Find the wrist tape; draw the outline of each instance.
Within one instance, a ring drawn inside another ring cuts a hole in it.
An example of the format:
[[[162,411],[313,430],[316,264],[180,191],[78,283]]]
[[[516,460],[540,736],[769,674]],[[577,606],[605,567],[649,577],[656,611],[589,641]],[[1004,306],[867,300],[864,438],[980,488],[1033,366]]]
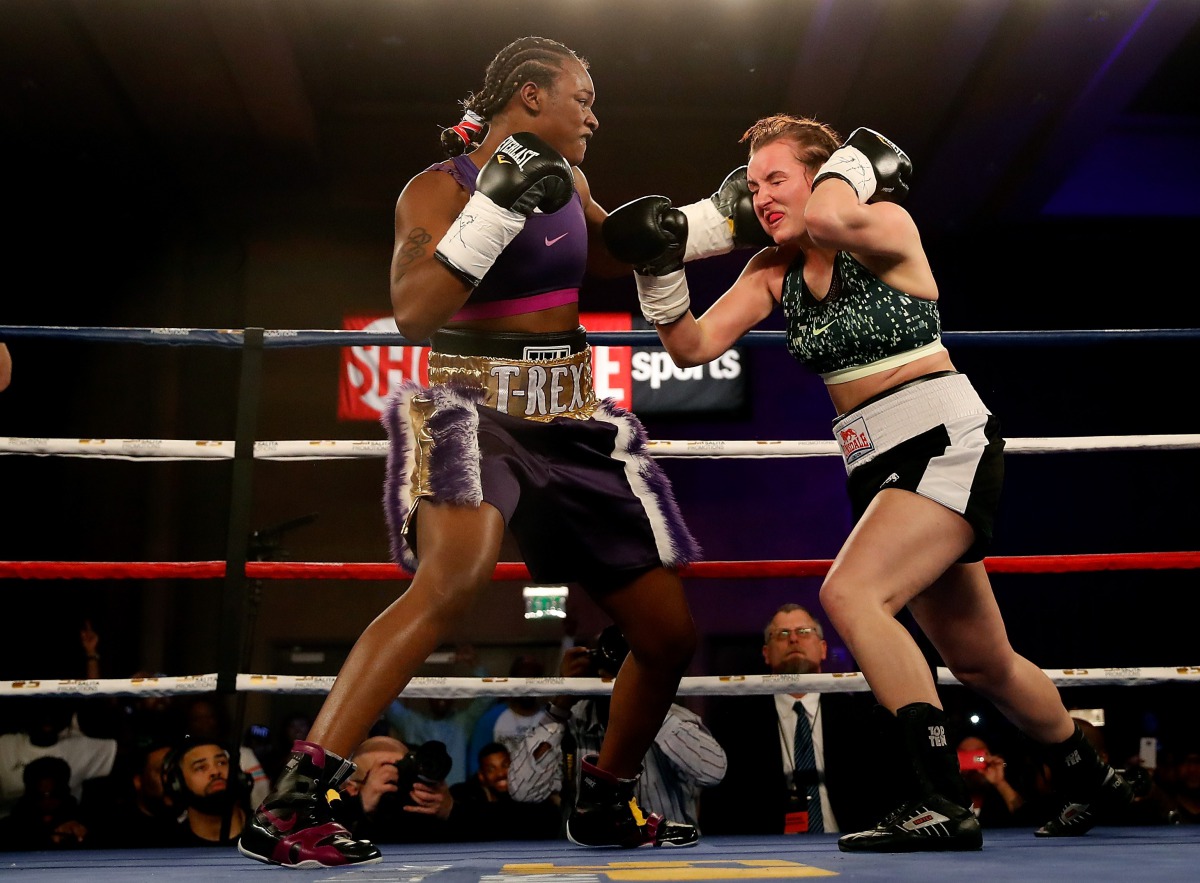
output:
[[[687,218],[687,236],[683,258],[684,262],[727,253],[734,249],[732,222],[721,213],[714,204],[711,198],[705,198],[697,202],[678,208]]]
[[[653,324],[670,324],[685,314],[690,309],[690,297],[684,269],[680,269],[663,276],[650,276],[634,273],[639,295],[639,299],[644,319]]]
[[[813,182],[814,189],[823,178],[834,177],[839,178],[850,184],[856,192],[860,203],[866,204],[876,191],[877,181],[873,165],[861,151],[854,147],[844,146],[834,152],[818,171]]]
[[[435,256],[471,286],[477,286],[505,248],[522,230],[526,219],[523,215],[497,205],[485,194],[475,191],[436,248]]]

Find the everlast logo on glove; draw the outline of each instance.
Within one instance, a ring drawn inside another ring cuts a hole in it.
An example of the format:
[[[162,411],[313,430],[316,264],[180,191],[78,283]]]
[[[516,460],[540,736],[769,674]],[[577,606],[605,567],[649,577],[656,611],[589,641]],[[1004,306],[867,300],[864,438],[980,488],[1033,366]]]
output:
[[[526,163],[531,159],[541,155],[538,151],[523,145],[512,137],[508,135],[497,150],[496,158],[497,162],[502,163],[510,160],[523,170]]]

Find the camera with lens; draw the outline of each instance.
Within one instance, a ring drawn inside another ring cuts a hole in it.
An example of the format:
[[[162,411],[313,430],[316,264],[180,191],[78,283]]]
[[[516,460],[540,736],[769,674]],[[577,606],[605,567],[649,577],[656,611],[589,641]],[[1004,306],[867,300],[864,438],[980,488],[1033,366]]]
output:
[[[399,773],[397,781],[398,792],[394,795],[385,795],[385,797],[394,797],[402,805],[412,803],[410,794],[416,782],[420,782],[432,786],[445,779],[451,770],[453,762],[444,743],[436,740],[430,740],[419,746],[411,747],[408,753],[400,760],[393,762]]]
[[[598,637],[596,647],[588,650],[592,668],[598,672],[602,670],[616,675],[629,651],[629,647],[623,634],[617,626],[612,625],[605,628]]]
[[[1153,788],[1153,778],[1147,769],[1139,765],[1131,765],[1126,768],[1116,770],[1125,780],[1129,785],[1135,797],[1146,797]]]

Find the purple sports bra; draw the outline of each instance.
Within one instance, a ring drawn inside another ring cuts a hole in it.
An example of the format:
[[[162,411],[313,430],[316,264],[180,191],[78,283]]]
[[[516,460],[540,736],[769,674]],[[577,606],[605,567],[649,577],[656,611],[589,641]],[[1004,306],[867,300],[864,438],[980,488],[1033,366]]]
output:
[[[504,250],[472,293],[466,304],[450,320],[462,321],[530,313],[576,302],[586,266],[587,252],[587,230],[580,196],[576,191],[566,206],[551,214],[535,213],[529,217],[520,233]],[[467,155],[461,155],[429,168],[449,173],[469,193],[474,193],[479,170]]]

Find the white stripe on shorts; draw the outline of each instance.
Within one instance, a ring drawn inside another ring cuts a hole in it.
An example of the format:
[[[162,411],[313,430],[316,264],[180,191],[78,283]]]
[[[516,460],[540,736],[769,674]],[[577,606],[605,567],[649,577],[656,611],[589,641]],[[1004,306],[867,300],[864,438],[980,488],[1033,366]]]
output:
[[[973,481],[988,443],[985,431],[987,415],[976,415],[962,418],[946,424],[950,442],[944,453],[930,460],[916,489],[917,493],[943,505],[960,514],[965,513],[970,497]]]

